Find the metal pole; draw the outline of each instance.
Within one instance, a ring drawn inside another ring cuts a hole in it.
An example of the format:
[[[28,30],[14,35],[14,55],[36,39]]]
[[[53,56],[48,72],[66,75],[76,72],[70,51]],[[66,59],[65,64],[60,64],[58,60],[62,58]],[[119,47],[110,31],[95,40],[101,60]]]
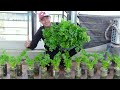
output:
[[[27,40],[29,40],[29,10],[27,14],[28,25],[26,26],[28,26],[27,35]]]
[[[67,14],[67,20],[71,20],[71,11],[68,11]]]
[[[71,22],[75,24],[77,24],[76,19],[77,21],[77,11],[71,11]]]
[[[64,11],[62,11],[62,17],[64,20]]]

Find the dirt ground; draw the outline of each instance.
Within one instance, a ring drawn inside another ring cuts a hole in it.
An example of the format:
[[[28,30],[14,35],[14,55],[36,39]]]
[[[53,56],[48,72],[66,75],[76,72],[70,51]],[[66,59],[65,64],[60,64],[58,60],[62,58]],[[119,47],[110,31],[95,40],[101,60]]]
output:
[[[23,62],[22,69],[23,70],[22,73],[23,71],[22,77],[18,77],[15,79],[28,79],[27,72],[27,67]],[[75,79],[75,66],[76,66],[75,62],[72,63],[71,72],[71,79]],[[113,67],[112,65],[110,68],[111,69],[107,77],[105,78],[108,79],[113,79],[114,72]],[[64,72],[64,70],[60,70],[59,72],[59,76],[58,79],[65,79]],[[100,71],[99,69],[91,79],[100,79]],[[10,79],[10,68],[9,70],[10,66],[8,64],[7,67],[7,76],[3,78],[6,79]],[[34,79],[41,79],[41,75],[39,73],[39,76],[34,76]],[[87,72],[86,75],[82,75],[80,79],[87,79],[86,76],[87,76]],[[49,77],[46,79],[55,79],[53,77]]]

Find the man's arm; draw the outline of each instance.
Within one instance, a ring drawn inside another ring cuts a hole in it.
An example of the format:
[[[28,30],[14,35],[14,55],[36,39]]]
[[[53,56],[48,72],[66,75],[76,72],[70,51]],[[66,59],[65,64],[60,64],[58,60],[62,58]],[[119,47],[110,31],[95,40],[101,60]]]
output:
[[[71,57],[76,54],[78,53],[76,52],[75,48],[74,48],[70,50],[69,53],[70,57]]]
[[[35,48],[36,48],[37,45],[39,41],[42,37],[42,31],[43,27],[40,27],[36,33],[35,35],[34,35],[29,47],[28,48],[32,50]]]
[[[70,57],[74,56],[74,55],[78,53],[76,52],[75,48],[74,48],[70,50],[69,53]],[[79,51],[80,53],[80,50]]]

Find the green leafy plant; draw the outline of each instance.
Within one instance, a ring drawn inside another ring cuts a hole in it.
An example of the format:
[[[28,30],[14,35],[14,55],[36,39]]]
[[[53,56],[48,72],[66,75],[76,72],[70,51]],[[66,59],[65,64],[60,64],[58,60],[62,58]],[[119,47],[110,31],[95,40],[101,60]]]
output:
[[[105,70],[109,68],[112,58],[110,54],[111,53],[106,52],[107,57],[106,61],[104,57],[104,59],[101,59],[102,65],[102,66]]]
[[[52,61],[51,59],[51,64],[53,65],[54,69],[54,70],[58,70],[59,69],[59,65],[61,60],[61,53],[59,51],[54,57]]]
[[[27,50],[26,49],[24,50],[20,53],[20,56],[24,57],[27,53]]]
[[[40,53],[37,53],[39,54],[34,57],[34,61],[40,63],[41,59],[42,61],[43,55],[40,51]]]
[[[81,61],[82,63],[82,58],[79,56],[75,58],[75,63],[76,61],[77,66],[80,66]]]
[[[80,57],[81,58],[81,62],[85,64],[88,60],[87,61],[87,56],[89,56],[89,53],[87,52],[83,49],[81,49],[80,54],[79,58]]]
[[[106,71],[109,67],[110,63],[110,61],[106,60],[102,59],[104,60],[101,60],[102,64],[102,66]]]
[[[99,54],[98,52],[98,61],[100,61],[104,59],[104,52],[100,52]]]
[[[68,52],[66,51],[63,55],[62,53],[63,60],[64,58],[64,63],[66,71],[70,71],[71,69],[72,63],[72,59],[70,57]]]
[[[115,68],[119,70],[120,68],[120,57],[118,55],[114,55],[113,57],[114,63],[115,61],[116,67]]]
[[[92,53],[94,54],[89,54],[87,58],[86,56],[86,65],[88,68],[88,70],[93,70],[95,65],[97,64],[98,60],[98,54],[96,53]],[[91,58],[93,59],[90,59]]]
[[[75,48],[77,52],[80,50],[85,42],[89,42],[90,40],[90,36],[87,35],[87,29],[85,28],[80,27],[74,24],[69,21],[62,20],[60,24],[56,25],[54,22],[53,25],[49,28],[45,28],[47,29],[43,30],[43,35],[45,39],[45,41],[44,39],[46,45],[49,47],[50,51],[51,51],[55,50],[58,45],[60,48],[60,50],[68,50],[68,51],[73,48]]]
[[[9,55],[7,54],[6,50],[3,50],[1,55],[0,58],[0,63],[1,65],[6,64],[7,60],[9,59]]]
[[[17,62],[16,57],[12,56],[10,56],[8,62],[10,65],[11,69],[15,69]]]
[[[20,65],[22,61],[23,57],[24,59],[26,55],[27,57],[27,52],[28,51],[24,50],[17,56],[16,57],[17,61],[16,61],[18,65]]]
[[[46,65],[49,65],[50,61],[51,63],[50,55],[48,54],[46,54],[42,57],[44,58],[40,60],[40,66],[44,68],[45,68]]]
[[[16,62],[19,66],[20,65],[22,60],[22,56],[16,56]]]
[[[28,67],[29,70],[32,70],[33,68],[34,62],[35,61],[26,56],[26,63]]]

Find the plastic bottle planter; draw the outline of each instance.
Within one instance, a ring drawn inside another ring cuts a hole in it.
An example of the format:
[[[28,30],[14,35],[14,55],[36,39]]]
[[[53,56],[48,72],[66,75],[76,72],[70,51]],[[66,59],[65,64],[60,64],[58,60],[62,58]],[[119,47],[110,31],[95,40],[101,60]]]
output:
[[[95,65],[94,70],[94,74],[96,74],[100,76],[100,69],[102,65],[100,61],[97,61],[99,62]]]
[[[71,70],[65,70],[65,73],[64,74],[66,79],[71,79]]]
[[[16,70],[17,76],[22,76],[22,64],[18,65],[16,65]]]
[[[120,79],[120,68],[115,68],[115,70],[113,71],[115,71],[113,79]]]
[[[27,70],[28,78],[29,79],[34,79],[34,69],[29,69]]]
[[[3,68],[4,67],[0,66],[0,78],[3,79]]]
[[[87,79],[87,69],[85,64],[81,64],[81,73],[83,77],[84,75],[84,79]]]
[[[53,70],[53,75],[54,79],[58,79],[59,75],[59,70]]]
[[[47,68],[45,67],[41,67],[41,79],[47,79],[48,77]]]
[[[88,70],[88,79],[91,79],[94,75],[94,68],[90,70]]]
[[[17,77],[16,72],[16,68],[11,68],[10,66],[10,79],[16,79]]]
[[[3,64],[5,65],[1,65],[0,68],[0,78],[4,78],[2,77],[7,76],[7,64]]]
[[[75,70],[75,77],[76,79],[80,79],[81,75],[81,67],[78,65]]]
[[[101,68],[101,79],[106,79],[106,78],[108,74],[108,69]]]
[[[39,62],[35,62],[34,65],[34,75],[36,76],[40,75],[39,74],[40,63]]]

